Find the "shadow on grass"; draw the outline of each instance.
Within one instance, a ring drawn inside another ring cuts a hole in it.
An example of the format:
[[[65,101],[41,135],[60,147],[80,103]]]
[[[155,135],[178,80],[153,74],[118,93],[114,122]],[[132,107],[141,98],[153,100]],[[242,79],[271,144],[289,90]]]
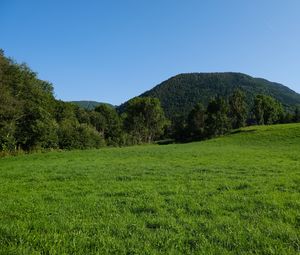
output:
[[[178,144],[185,144],[195,142],[197,142],[209,140],[220,137],[221,136],[217,136],[213,137],[183,137],[180,139],[168,139],[156,141],[155,144],[161,145]],[[257,129],[252,129],[248,130],[236,129],[238,130],[233,130],[228,133],[227,134],[228,135],[243,133],[252,133],[257,131]],[[225,134],[222,136],[226,136],[227,135]]]
[[[257,129],[245,130],[237,129],[239,130],[234,130],[230,132],[230,134],[234,134],[245,133],[252,133],[257,131]]]

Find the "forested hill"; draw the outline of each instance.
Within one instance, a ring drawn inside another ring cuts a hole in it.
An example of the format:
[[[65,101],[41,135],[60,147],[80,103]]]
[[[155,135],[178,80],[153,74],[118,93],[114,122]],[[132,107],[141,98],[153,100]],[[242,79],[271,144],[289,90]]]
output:
[[[300,95],[286,87],[282,85],[236,73],[184,74],[176,76],[122,105],[119,109],[123,114],[118,114],[116,107],[101,103],[94,109],[81,108],[76,103],[64,102],[54,98],[52,83],[40,80],[34,72],[25,64],[19,64],[4,55],[4,51],[0,50],[0,155],[48,149],[74,149],[97,148],[105,146],[119,146],[149,143],[159,139],[170,138],[180,141],[189,141],[210,138],[228,133],[233,128],[239,128],[248,123],[261,125],[279,123],[300,122],[300,108],[296,108],[291,112],[284,111],[283,107],[274,98],[281,102],[286,108],[291,108],[300,103]],[[219,97],[207,104],[210,99],[217,94]],[[170,121],[166,120],[165,112]],[[124,112],[120,110],[126,106]],[[260,94],[266,94],[272,97],[265,96]],[[230,100],[226,99],[230,94]],[[182,118],[189,114],[188,118]],[[198,104],[201,101],[204,105]]]
[[[70,101],[70,103],[74,104],[84,109],[90,110],[94,110],[97,106],[102,105],[102,104],[107,105],[111,107],[115,107],[113,105],[106,103],[94,101],[89,101],[81,100],[79,101]]]
[[[281,102],[285,108],[290,108],[296,105],[300,104],[300,95],[283,85],[259,78],[254,78],[248,75],[240,73],[189,73],[175,76],[163,82],[152,89],[142,94],[141,97],[154,97],[159,98],[163,107],[167,117],[171,118],[179,114],[186,116],[191,110],[196,103],[200,102],[206,105],[211,97],[218,95],[227,97],[237,88],[242,89],[245,93],[249,104],[251,104],[254,98],[258,94],[264,94],[272,96]]]

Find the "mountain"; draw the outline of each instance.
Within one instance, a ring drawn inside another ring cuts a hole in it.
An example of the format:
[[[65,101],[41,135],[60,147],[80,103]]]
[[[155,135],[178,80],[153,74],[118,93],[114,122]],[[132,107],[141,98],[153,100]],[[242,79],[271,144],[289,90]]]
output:
[[[192,73],[180,74],[169,79],[156,86],[152,89],[140,95],[140,97],[152,97],[159,98],[164,109],[167,117],[172,119],[175,115],[181,115],[186,116],[197,102],[201,102],[205,105],[209,102],[210,98],[219,95],[227,98],[236,88],[240,88],[245,92],[248,103],[252,104],[254,97],[258,94],[264,94],[272,96],[282,103],[286,109],[290,109],[299,104],[300,106],[300,95],[287,87],[281,84],[273,82],[260,78],[254,78],[246,74],[229,72],[227,73]],[[120,111],[126,106],[126,103],[119,107]]]
[[[115,107],[112,105],[107,103],[92,101],[86,101],[82,100],[84,101],[71,101],[70,103],[76,104],[77,105],[82,108],[89,110],[92,110],[99,105],[103,104],[108,105],[112,107]]]

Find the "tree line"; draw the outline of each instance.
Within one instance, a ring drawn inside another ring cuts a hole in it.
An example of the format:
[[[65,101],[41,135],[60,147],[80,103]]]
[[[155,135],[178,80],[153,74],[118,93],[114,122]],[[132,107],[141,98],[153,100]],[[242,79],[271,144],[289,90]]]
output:
[[[187,141],[202,140],[226,134],[232,130],[251,125],[268,125],[282,123],[300,122],[300,108],[296,106],[294,112],[284,110],[284,108],[281,103],[274,98],[270,96],[260,94],[255,97],[254,102],[250,103],[247,103],[245,92],[237,88],[228,98],[217,96],[212,98],[209,102],[206,108],[200,103],[196,104],[185,120],[180,116],[173,121],[171,129],[172,137],[179,141]]]
[[[86,110],[79,107],[74,104],[56,100],[53,94],[53,87],[51,83],[44,81],[38,79],[36,74],[25,64],[18,64],[14,61],[4,56],[3,51],[0,51],[0,152],[12,153],[18,151],[30,151],[44,149],[74,149],[97,148],[105,146],[122,146],[150,142],[158,138],[162,133],[167,122],[158,99],[150,98],[135,98],[130,101],[123,114],[119,114],[114,107],[103,104],[98,106],[93,110]]]
[[[4,52],[0,50],[0,153],[14,153],[20,151],[32,151],[48,149],[75,149],[98,148],[105,146],[124,146],[151,142],[161,139],[172,139],[176,141],[189,141],[205,139],[225,134],[231,130],[252,124],[271,124],[275,123],[300,121],[300,112],[298,107],[294,113],[286,113],[280,103],[268,96],[258,95],[251,107],[246,103],[245,95],[241,90],[237,90],[227,99],[220,97],[213,98],[208,104],[206,108],[200,103],[196,104],[187,118],[177,117],[170,121],[166,118],[159,99],[147,97],[143,98],[138,97],[131,100],[126,104],[126,109],[120,113],[115,108],[102,103],[93,110],[83,109],[74,104],[56,100],[53,94],[53,87],[51,83],[38,79],[37,75],[25,64],[19,64],[4,56]]]
[[[272,82],[259,78],[254,78],[246,74],[229,72],[223,73],[187,73],[174,76],[142,94],[141,97],[152,97],[159,98],[166,115],[166,117],[173,121],[174,117],[180,113],[181,116],[186,117],[196,104],[200,102],[206,107],[212,97],[219,96],[228,99],[234,91],[238,88],[244,92],[246,96],[246,102],[248,105],[252,105],[256,95],[261,94],[270,95],[280,101],[284,106],[285,110],[293,111],[295,105],[300,105],[300,95],[281,84]],[[127,105],[126,103],[118,107],[121,108]]]

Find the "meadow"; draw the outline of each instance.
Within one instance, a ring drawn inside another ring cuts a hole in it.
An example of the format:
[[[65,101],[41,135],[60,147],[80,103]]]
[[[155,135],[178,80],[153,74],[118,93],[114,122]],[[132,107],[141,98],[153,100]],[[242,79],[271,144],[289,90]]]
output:
[[[300,124],[246,127],[227,136],[202,142],[183,144],[137,146],[122,148],[106,148],[98,150],[40,153],[0,159],[0,254],[208,254],[300,254]]]

